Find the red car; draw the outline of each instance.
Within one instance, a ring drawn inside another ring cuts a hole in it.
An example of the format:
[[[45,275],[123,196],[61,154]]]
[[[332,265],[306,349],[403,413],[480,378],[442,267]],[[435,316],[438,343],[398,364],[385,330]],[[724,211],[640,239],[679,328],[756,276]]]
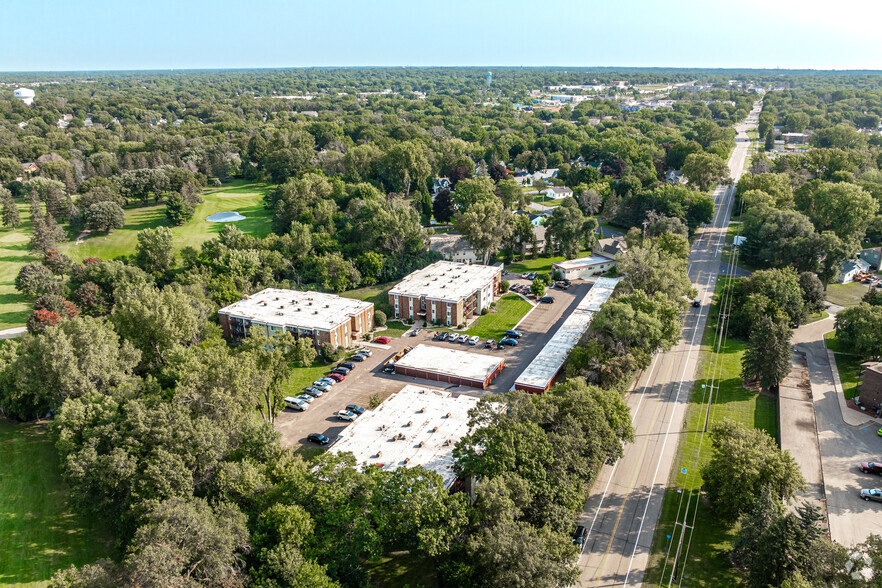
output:
[[[873,473],[882,475],[882,465],[878,462],[861,462],[859,465],[859,469],[864,473]]]
[[[382,336],[374,339],[375,343],[385,344],[389,344],[391,341],[390,337]]]
[[[332,373],[327,376],[337,382],[341,382],[345,380],[345,376],[342,375],[338,373]]]

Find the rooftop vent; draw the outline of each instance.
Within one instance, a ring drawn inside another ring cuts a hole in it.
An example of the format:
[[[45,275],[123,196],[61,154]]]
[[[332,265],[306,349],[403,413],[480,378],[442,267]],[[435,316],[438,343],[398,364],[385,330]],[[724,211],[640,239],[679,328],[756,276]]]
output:
[[[421,407],[418,411],[418,413],[424,413],[426,409],[424,408],[426,407]]]
[[[405,458],[404,461],[405,464],[409,463],[410,459],[409,457],[407,458]]]
[[[318,313],[317,309],[316,311],[315,309],[314,314],[317,315]]]
[[[325,308],[330,308],[330,306],[331,305],[327,304],[326,303]]]
[[[445,418],[449,418],[451,417],[451,413],[447,413],[445,416]]]
[[[278,301],[281,299],[279,297],[275,297],[275,300]]]
[[[421,440],[418,446],[421,447],[425,446],[424,445],[424,442],[422,441]]]
[[[379,458],[382,454],[382,453],[379,449],[376,453],[376,457]]]
[[[436,432],[438,431],[438,427],[436,425],[432,430],[432,432]]]
[[[407,425],[408,427],[412,426],[412,421],[408,421]]]

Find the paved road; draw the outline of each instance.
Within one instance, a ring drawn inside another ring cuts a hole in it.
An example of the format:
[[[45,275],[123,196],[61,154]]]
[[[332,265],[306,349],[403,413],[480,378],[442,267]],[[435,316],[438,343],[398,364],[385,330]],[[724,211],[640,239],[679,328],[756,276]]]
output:
[[[834,316],[823,319],[795,330],[793,340],[797,350],[806,353],[820,449],[824,485],[831,538],[847,547],[863,541],[871,533],[882,527],[882,509],[879,504],[863,501],[858,497],[859,489],[881,486],[878,476],[863,474],[857,469],[857,462],[880,460],[882,456],[882,442],[876,434],[881,425],[878,421],[846,407],[845,419],[839,397],[841,390],[836,387],[822,334],[834,329]]]
[[[709,305],[720,269],[720,252],[725,239],[735,188],[719,186],[714,194],[715,214],[712,225],[699,230],[690,255],[688,272],[702,302],[699,308],[689,308],[685,317],[682,339],[674,349],[655,357],[650,367],[641,375],[628,399],[637,440],[625,448],[624,456],[615,464],[603,466],[593,486],[580,522],[589,529],[589,536],[579,560],[581,586],[634,586],[642,584],[663,497],[678,444],[688,398],[694,378],[701,340]],[[728,163],[734,180],[740,178],[750,142],[739,141]],[[756,125],[749,121],[736,126],[740,138],[747,138],[743,131]],[[751,119],[755,119],[757,112],[752,112]]]

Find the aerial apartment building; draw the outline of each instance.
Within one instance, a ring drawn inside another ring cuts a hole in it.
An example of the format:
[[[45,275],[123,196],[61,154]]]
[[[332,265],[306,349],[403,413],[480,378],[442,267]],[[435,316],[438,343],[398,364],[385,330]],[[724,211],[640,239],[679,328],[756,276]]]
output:
[[[255,328],[270,337],[285,331],[292,333],[295,338],[307,337],[313,340],[317,347],[326,344],[336,347],[349,347],[360,336],[372,329],[374,317],[374,303],[323,293],[269,288],[249,296],[219,310],[219,320],[225,336],[239,341]]]
[[[429,323],[438,323],[448,325],[456,325],[464,323],[469,317],[479,314],[493,302],[495,296],[499,291],[502,267],[439,261],[412,273],[389,291],[389,303],[393,308],[395,318],[425,319]]]

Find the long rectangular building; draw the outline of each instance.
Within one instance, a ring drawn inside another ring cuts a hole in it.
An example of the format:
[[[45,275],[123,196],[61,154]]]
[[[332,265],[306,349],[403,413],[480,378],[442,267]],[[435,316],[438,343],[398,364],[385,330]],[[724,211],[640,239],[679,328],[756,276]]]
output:
[[[499,292],[502,271],[501,267],[443,261],[439,261],[412,273],[389,291],[389,303],[393,308],[395,318],[425,319],[427,323],[435,323],[447,325],[458,325],[489,306]]]
[[[505,363],[503,358],[485,354],[431,345],[419,344],[393,365],[396,374],[409,376],[451,384],[485,389],[504,367]]]
[[[609,299],[621,278],[598,278],[590,290],[545,346],[515,381],[515,388],[532,393],[543,393],[548,391],[560,372],[571,349],[576,345],[588,328],[595,312]]]
[[[327,343],[334,347],[349,347],[360,336],[372,329],[374,317],[374,303],[323,293],[269,288],[248,296],[218,311],[220,323],[225,336],[238,341],[254,329],[258,329],[269,337],[285,331],[292,333],[297,338],[306,337],[312,339],[317,347]]]

